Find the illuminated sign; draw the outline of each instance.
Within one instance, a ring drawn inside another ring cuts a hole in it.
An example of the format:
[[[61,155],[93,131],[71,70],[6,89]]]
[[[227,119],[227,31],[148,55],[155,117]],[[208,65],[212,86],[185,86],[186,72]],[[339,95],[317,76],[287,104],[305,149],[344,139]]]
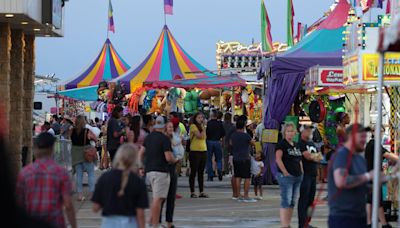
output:
[[[315,87],[332,86],[343,86],[343,68],[341,67],[334,67],[318,66],[319,65],[312,67],[306,73],[306,85],[308,89],[311,89]]]
[[[342,85],[343,81],[343,69],[319,69],[319,81],[321,85]]]
[[[220,42],[216,43],[217,47],[217,54],[241,54],[252,53],[256,52],[261,53],[262,51],[262,47],[261,43],[257,43],[249,45],[245,45],[241,43],[236,41],[230,42],[218,41]],[[287,44],[280,43],[276,41],[273,45],[274,51],[280,52],[285,51],[288,49]]]
[[[363,81],[370,82],[376,82],[378,77],[378,71],[379,55],[374,53],[375,54],[363,54],[361,59],[362,65],[362,77]],[[396,53],[392,52],[393,53],[386,53],[384,60],[384,81],[400,81],[400,53]]]
[[[273,52],[262,52],[262,47],[261,43],[257,43],[249,45],[245,45],[239,42],[235,41],[229,42],[220,41],[216,43],[216,55],[217,65],[218,69],[237,68],[258,68],[260,65],[262,57],[269,57],[273,53],[287,51],[287,44],[277,42],[273,43]]]
[[[349,57],[344,59],[343,63],[344,69],[344,84],[348,85],[351,84],[377,84],[378,75],[379,53],[365,53],[365,52],[358,55]],[[396,84],[400,82],[400,52],[389,52],[385,53],[384,60],[383,72],[384,80],[386,84],[396,83]]]

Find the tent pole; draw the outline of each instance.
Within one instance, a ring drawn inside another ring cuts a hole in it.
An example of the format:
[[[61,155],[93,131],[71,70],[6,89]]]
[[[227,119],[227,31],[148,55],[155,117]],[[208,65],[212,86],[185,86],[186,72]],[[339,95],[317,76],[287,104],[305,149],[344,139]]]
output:
[[[232,91],[231,104],[232,122],[234,122],[235,108],[235,89],[236,88],[232,87]]]
[[[109,28],[110,24],[110,20],[107,16],[107,39],[109,39],[109,32],[110,26]]]
[[[380,183],[381,161],[381,141],[382,133],[381,135],[382,121],[382,103],[383,89],[382,91],[383,83],[383,71],[384,57],[384,53],[380,52],[379,53],[378,76],[378,85],[377,92],[378,90],[377,105],[377,113],[378,113],[376,122],[375,131],[374,159],[373,188],[372,216],[372,228],[378,228],[379,223],[378,214],[379,204],[380,190],[381,186]]]

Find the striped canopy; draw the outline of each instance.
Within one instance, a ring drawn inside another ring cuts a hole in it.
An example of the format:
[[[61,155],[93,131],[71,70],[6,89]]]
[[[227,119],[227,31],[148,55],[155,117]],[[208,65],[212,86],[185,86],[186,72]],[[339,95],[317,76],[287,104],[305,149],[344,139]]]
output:
[[[337,63],[337,61],[342,62],[343,36],[343,32],[345,29],[344,25],[347,21],[350,6],[346,0],[340,0],[336,7],[331,13],[324,21],[319,24],[315,31],[308,35],[295,46],[291,48],[286,52],[278,57],[295,58],[322,58],[326,59],[330,58]]]
[[[111,42],[108,38],[107,38],[99,54],[96,58],[94,62],[76,78],[70,81],[65,84],[65,88],[66,90],[91,86],[97,86],[99,82],[104,81],[109,81],[118,77],[124,73],[130,68],[128,64],[124,61],[116,51]]]
[[[112,81],[120,81],[131,92],[140,87],[142,87],[144,82],[149,81],[163,81],[172,80],[177,78],[186,79],[205,78],[215,76],[215,75],[209,72],[186,52],[175,39],[166,25],[165,25],[157,42],[154,48],[141,64],[135,69],[130,70],[120,77]]]
[[[190,79],[180,80],[158,81],[150,81],[144,82],[144,86],[148,88],[162,88],[166,89],[174,87],[177,88],[183,88],[187,89],[196,88],[206,89],[211,88],[224,88],[240,86],[246,86],[246,81],[240,77],[236,75],[230,76],[211,77],[203,78]]]
[[[97,92],[98,86],[96,85],[97,86],[92,86],[79,88],[64,90],[58,92],[59,95],[63,96],[77,100],[86,101],[94,101],[98,100],[98,96]]]

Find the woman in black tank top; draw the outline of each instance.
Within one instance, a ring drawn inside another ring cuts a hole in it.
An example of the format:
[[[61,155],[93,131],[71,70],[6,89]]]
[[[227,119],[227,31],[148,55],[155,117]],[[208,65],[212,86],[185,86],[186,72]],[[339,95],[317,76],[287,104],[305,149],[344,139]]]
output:
[[[78,200],[82,202],[85,198],[83,192],[83,172],[87,172],[88,176],[89,194],[93,193],[95,185],[95,172],[94,174],[95,162],[88,162],[84,160],[84,152],[86,146],[90,145],[89,131],[86,127],[86,121],[84,116],[78,116],[75,121],[75,125],[71,133],[72,148],[71,150],[72,164],[74,173],[76,173],[76,190],[78,193]]]

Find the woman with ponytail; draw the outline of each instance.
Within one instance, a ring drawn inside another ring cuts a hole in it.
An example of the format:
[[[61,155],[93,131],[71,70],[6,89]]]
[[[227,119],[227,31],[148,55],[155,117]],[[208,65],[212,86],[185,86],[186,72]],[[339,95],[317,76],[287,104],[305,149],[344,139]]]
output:
[[[136,173],[138,150],[136,146],[130,143],[127,143],[120,146],[113,161],[113,169],[110,171],[103,174],[99,179],[96,185],[92,199],[93,205],[93,210],[95,213],[102,210],[102,228],[125,228],[129,227],[138,228],[145,228],[145,218],[144,211],[149,205],[146,186],[144,182]]]

